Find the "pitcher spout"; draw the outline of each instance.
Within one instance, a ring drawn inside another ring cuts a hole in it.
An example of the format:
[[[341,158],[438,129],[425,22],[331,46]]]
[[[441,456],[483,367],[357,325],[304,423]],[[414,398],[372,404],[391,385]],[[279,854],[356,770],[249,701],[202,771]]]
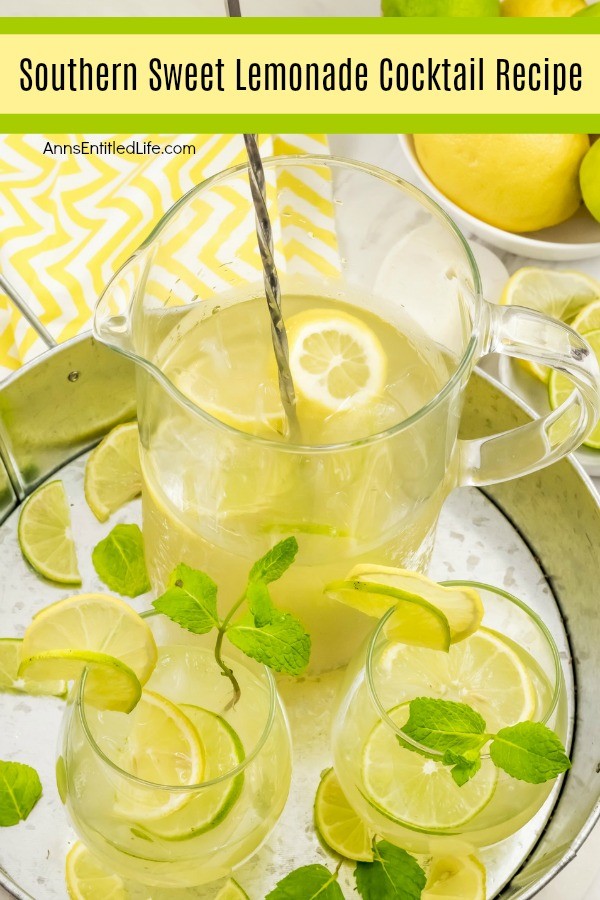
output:
[[[93,322],[93,334],[99,341],[116,350],[131,356],[136,356],[133,337],[134,333],[134,312],[136,296],[142,286],[145,267],[144,254],[136,253],[124,264],[113,277],[96,304]]]

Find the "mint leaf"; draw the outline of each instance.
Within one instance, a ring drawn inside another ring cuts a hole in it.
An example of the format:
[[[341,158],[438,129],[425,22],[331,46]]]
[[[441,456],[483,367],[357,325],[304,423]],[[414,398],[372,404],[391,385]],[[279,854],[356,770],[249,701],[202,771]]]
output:
[[[226,630],[230,641],[247,655],[275,671],[293,675],[299,675],[308,664],[311,644],[310,638],[299,621],[287,613],[277,613],[272,621],[261,627],[257,627],[252,616],[247,615]]]
[[[444,754],[442,759],[443,765],[452,766],[451,773],[453,779],[458,786],[461,787],[477,774],[481,767],[481,760],[478,751],[469,751],[463,756],[454,753],[448,750]]]
[[[405,851],[385,841],[381,841],[374,845],[374,859],[372,863],[358,862],[355,871],[357,891],[364,900],[419,900],[426,883],[426,876],[414,857]]]
[[[42,794],[42,786],[38,774],[35,769],[25,764],[0,760],[0,826],[11,826],[26,819]]]
[[[249,582],[260,581],[269,583],[279,579],[292,564],[298,551],[298,544],[295,537],[288,537],[277,544],[252,566],[249,576]]]
[[[557,735],[542,723],[524,722],[502,729],[496,734],[490,747],[490,754],[494,764],[515,778],[533,784],[540,784],[553,779],[570,768],[571,764]]]
[[[482,716],[466,704],[424,697],[410,701],[410,716],[402,730],[409,737],[428,748],[441,752],[450,751],[463,757],[469,751],[479,751],[490,738],[486,733],[486,723]]]
[[[247,587],[246,596],[249,608],[253,616],[255,625],[259,627],[269,624],[280,614],[272,602],[267,585],[264,581],[250,581]]]
[[[152,603],[155,609],[186,629],[197,634],[209,633],[214,627],[220,627],[220,622],[217,611],[217,586],[205,572],[195,570],[181,563],[171,574],[167,591]]]
[[[325,866],[318,864],[314,864],[299,868],[284,877],[268,895],[266,895],[265,900],[315,900],[345,900],[337,879],[337,874],[332,874]]]
[[[140,528],[133,524],[121,524],[114,527],[107,537],[98,543],[92,552],[92,561],[97,574],[106,586],[123,596],[135,597],[149,590],[150,584],[145,564],[143,538]]]

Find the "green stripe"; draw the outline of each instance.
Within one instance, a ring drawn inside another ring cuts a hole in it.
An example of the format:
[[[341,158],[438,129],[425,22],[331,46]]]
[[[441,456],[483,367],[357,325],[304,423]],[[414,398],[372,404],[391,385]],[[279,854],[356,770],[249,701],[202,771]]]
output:
[[[394,133],[398,132],[435,133],[600,133],[600,114],[489,115],[441,114],[388,115],[316,114],[281,115],[271,114],[188,115],[149,114],[137,115],[85,114],[36,114],[26,115],[0,115],[0,131],[6,133],[151,133],[241,133],[248,132],[271,133],[301,132],[346,133]]]
[[[268,34],[495,34],[503,35],[540,34],[600,34],[600,18],[472,18],[338,18],[324,17],[284,18],[252,18],[226,19],[222,17],[208,18],[153,18],[73,17],[19,18],[10,17],[0,19],[0,33],[9,34]]]

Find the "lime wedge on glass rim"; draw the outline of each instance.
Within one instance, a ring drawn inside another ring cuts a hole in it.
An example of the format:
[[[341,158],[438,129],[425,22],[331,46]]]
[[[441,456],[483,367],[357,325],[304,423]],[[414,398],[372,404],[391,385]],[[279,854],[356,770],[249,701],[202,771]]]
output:
[[[367,826],[348,803],[334,770],[331,768],[323,772],[316,795],[314,807],[314,820],[317,834],[328,849],[347,859],[368,862],[373,860],[372,842],[373,836]]]
[[[32,493],[22,506],[18,526],[18,542],[24,557],[36,572],[54,583],[77,585],[81,584],[74,542],[70,533],[71,525],[69,506],[63,483],[58,479],[42,486]]]
[[[22,639],[12,638],[0,638],[0,691],[22,693],[30,695],[41,695],[62,696],[66,693],[67,685],[65,680],[46,681],[48,680],[37,681],[26,677],[19,677],[19,669],[22,659]]]
[[[153,822],[146,828],[142,823],[135,829],[146,837],[172,841],[183,841],[204,833],[216,827],[231,812],[241,793],[244,781],[244,772],[239,772],[230,779],[225,778],[215,784],[201,788],[182,809]],[[181,704],[179,708],[194,726],[206,751],[203,781],[208,782],[227,774],[241,764],[245,755],[242,743],[238,735],[228,722],[216,713],[196,706]]]
[[[444,587],[416,572],[383,566],[361,564],[352,569],[344,581],[330,583],[325,589],[326,595],[376,618],[381,618],[391,607],[395,607],[395,611],[386,624],[386,635],[389,639],[412,645],[447,651],[451,644],[464,640],[478,629],[483,617],[483,604],[477,591],[469,587]]]
[[[86,500],[91,510],[100,522],[106,521],[110,515],[125,503],[139,495],[142,487],[138,429],[136,421],[113,428],[109,433],[91,453],[86,464],[84,482],[84,491]]]
[[[82,842],[77,841],[68,852],[66,859],[66,883],[69,896],[72,900],[123,900],[129,900],[130,895],[120,877],[105,868],[103,864],[99,862]]]
[[[570,395],[574,389],[574,385],[568,376],[557,370],[553,370],[550,376],[548,387],[548,391],[550,406],[554,409],[558,408]],[[593,331],[581,334],[587,340],[599,361],[600,361],[600,328]],[[596,450],[600,450],[600,423],[598,423],[592,432],[581,445]]]

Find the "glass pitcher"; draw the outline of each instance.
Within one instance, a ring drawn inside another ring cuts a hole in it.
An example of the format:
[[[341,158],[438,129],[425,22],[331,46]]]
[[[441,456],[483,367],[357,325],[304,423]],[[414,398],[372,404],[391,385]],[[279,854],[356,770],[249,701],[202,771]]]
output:
[[[300,547],[295,564],[271,589],[278,606],[297,615],[312,636],[311,673],[344,665],[372,625],[365,616],[328,598],[323,589],[365,562],[424,570],[428,564],[440,509],[450,491],[460,485],[481,485],[533,472],[575,449],[597,423],[600,375],[595,357],[585,340],[564,324],[527,309],[492,305],[483,300],[479,274],[468,244],[454,224],[432,200],[404,180],[367,164],[328,157],[280,157],[264,162],[286,321],[293,341],[303,322],[351,320],[353,336],[365,342],[370,375],[379,370],[379,382],[365,401],[342,408],[340,415],[314,417],[315,404],[305,403],[304,429],[293,441],[285,432],[272,387],[255,378],[254,366],[273,355],[247,167],[242,165],[206,180],[179,201],[112,281],[97,304],[94,327],[98,339],[138,362],[138,415],[143,475],[143,515],[147,562],[154,590],[160,591],[180,561],[207,572],[219,586],[220,601],[227,610],[243,590],[251,564],[278,540],[294,534]],[[474,441],[457,438],[466,383],[479,358],[499,352],[558,368],[572,379],[575,389],[560,409],[511,431]],[[319,378],[317,356],[303,357],[303,379]],[[222,349],[234,334],[238,343]]]

